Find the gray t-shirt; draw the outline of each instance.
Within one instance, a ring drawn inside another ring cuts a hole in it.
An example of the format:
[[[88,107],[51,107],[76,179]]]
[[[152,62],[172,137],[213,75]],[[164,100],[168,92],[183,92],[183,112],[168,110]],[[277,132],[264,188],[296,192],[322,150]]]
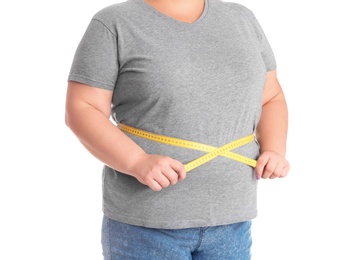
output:
[[[68,79],[96,87],[113,91],[112,115],[115,121],[155,133],[202,143],[218,147],[254,132],[261,113],[261,99],[267,71],[276,69],[275,58],[266,37],[252,12],[242,5],[218,0],[206,0],[204,11],[198,20],[191,24],[178,21],[160,12],[142,0],[130,0],[104,8],[94,15],[77,49]],[[253,219],[257,213],[256,195],[257,183],[252,167],[224,157],[217,158],[189,172],[185,180],[159,192],[155,192],[132,177],[118,172],[106,166],[103,171],[103,213],[114,220],[134,225],[157,228],[185,228],[228,224]],[[192,161],[205,153],[150,141],[127,134],[148,153],[166,155],[185,163]],[[259,146],[256,141],[232,151],[254,159],[258,158]]]

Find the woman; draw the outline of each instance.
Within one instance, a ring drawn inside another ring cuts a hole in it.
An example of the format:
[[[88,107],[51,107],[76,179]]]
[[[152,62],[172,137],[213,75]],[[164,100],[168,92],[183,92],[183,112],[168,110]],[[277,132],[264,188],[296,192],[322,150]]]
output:
[[[102,243],[104,259],[250,259],[251,235],[251,220],[257,215],[256,196],[258,179],[284,177],[288,174],[289,164],[285,158],[287,127],[287,109],[284,95],[276,76],[276,63],[273,53],[264,33],[252,12],[240,4],[213,0],[128,0],[100,10],[92,19],[77,49],[70,72],[66,106],[66,123],[83,144],[93,155],[104,163],[103,178],[103,210]],[[225,144],[230,144],[229,149],[221,149]],[[238,139],[240,144],[234,146],[233,141]],[[109,119],[111,115],[116,124]]]

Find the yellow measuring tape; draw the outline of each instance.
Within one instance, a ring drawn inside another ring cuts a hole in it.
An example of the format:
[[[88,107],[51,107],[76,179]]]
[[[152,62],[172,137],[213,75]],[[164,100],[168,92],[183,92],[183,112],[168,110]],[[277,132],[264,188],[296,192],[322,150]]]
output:
[[[254,167],[256,166],[256,160],[231,152],[230,151],[234,149],[254,141],[254,134],[238,139],[225,145],[220,147],[216,147],[196,142],[175,138],[157,134],[152,133],[119,123],[117,126],[120,130],[142,138],[174,146],[207,152],[208,153],[184,165],[187,172],[188,172],[210,161],[219,156],[222,156],[245,164]]]

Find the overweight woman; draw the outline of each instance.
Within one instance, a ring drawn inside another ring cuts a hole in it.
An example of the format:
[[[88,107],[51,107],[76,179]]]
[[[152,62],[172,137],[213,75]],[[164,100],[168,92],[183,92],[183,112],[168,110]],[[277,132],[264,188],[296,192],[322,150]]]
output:
[[[237,259],[246,260],[251,258],[251,220],[257,216],[257,183],[260,178],[273,179],[286,176],[289,170],[289,163],[285,160],[288,118],[286,101],[276,75],[276,61],[269,43],[260,25],[251,10],[239,4],[217,0],[129,0],[103,8],[94,15],[77,48],[69,74],[66,107],[66,124],[93,156],[103,162],[103,205],[102,244],[104,260],[142,259],[169,260],[201,259],[226,260]]]

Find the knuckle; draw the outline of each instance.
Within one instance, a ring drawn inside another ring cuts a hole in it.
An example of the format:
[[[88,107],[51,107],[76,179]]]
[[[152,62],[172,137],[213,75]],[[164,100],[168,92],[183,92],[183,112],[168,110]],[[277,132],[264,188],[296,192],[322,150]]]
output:
[[[269,173],[273,173],[274,171],[275,170],[273,166],[267,165],[265,169],[265,172]]]
[[[187,174],[188,173],[184,170],[186,169],[183,169],[182,174],[182,178],[186,178]]]
[[[265,164],[266,160],[267,161],[263,156],[260,156],[257,160],[257,165],[260,164],[258,165]]]
[[[168,163],[171,159],[169,156],[163,156],[162,158],[162,162]]]
[[[152,176],[148,174],[149,175],[146,175],[143,179],[143,181],[147,184],[151,182],[153,178],[152,177]]]
[[[181,162],[178,167],[179,171],[180,172],[184,172],[185,170],[185,168],[183,164]]]
[[[162,184],[163,189],[164,188],[168,188],[170,185],[171,184],[170,181],[166,180],[168,181],[164,181]]]
[[[178,179],[178,175],[177,174],[173,174],[169,179],[169,180],[171,184],[175,184],[176,183]]]
[[[144,181],[140,181],[144,184],[150,186],[151,182],[149,179],[145,178],[145,179],[142,180]]]
[[[276,178],[277,177],[281,176],[281,172],[279,171],[274,171],[273,174]]]

